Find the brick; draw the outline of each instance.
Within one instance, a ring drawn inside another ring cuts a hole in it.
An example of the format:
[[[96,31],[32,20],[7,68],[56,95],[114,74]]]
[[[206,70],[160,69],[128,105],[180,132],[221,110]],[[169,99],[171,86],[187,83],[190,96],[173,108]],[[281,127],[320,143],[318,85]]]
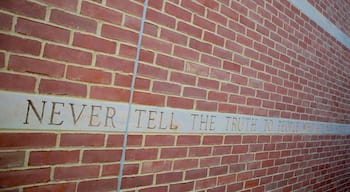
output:
[[[217,111],[218,107],[217,103],[213,102],[201,101],[197,101],[196,104],[196,110],[205,111]]]
[[[36,74],[45,75],[58,78],[59,77],[63,77],[65,68],[65,65],[64,65],[54,62],[32,58],[22,56],[12,55],[11,54],[9,61],[9,69],[21,72],[27,72]]]
[[[183,176],[183,172],[170,172],[168,173],[161,173],[156,175],[156,184],[164,184],[176,182],[181,181]]]
[[[224,60],[223,69],[224,69],[235,72],[238,72],[238,74],[241,70],[241,65],[238,64],[233,62],[225,61]]]
[[[122,182],[122,184],[121,188],[125,189],[129,188],[133,188],[143,186],[151,185],[153,181],[153,175],[142,175],[144,176],[127,177],[123,177]]]
[[[227,156],[223,156],[222,159],[222,164],[228,164],[237,163],[238,161],[238,155],[225,155]]]
[[[137,92],[137,90],[134,94],[134,102],[138,104],[145,105],[160,106],[164,106],[165,104],[165,97],[161,95],[158,95],[149,93]]]
[[[51,12],[50,18],[50,22],[63,26],[74,29],[88,32],[95,33],[97,29],[97,22],[93,20],[83,17],[75,15],[59,10],[53,9]]]
[[[50,181],[50,168],[40,168],[36,169],[18,170],[4,171],[0,172],[0,188],[4,188],[17,186],[34,184],[39,183],[44,183]]]
[[[205,78],[199,78],[198,81],[198,86],[201,87],[211,89],[218,90],[219,88],[219,81],[209,79]]]
[[[25,188],[24,187],[23,192],[39,192],[56,191],[74,192],[75,192],[76,187],[76,183],[62,183],[58,184],[52,184],[46,185],[36,186]]]
[[[173,184],[170,185],[169,192],[173,192],[186,191],[193,191],[194,186],[194,182],[192,181],[190,182],[185,182],[181,183]]]
[[[257,179],[253,180],[245,181],[244,188],[247,188],[245,189],[255,187],[259,185],[259,179]]]
[[[218,179],[218,185],[224,185],[228,184],[235,183],[236,179],[236,174],[228,174],[230,175],[219,176]]]
[[[93,86],[92,88],[91,86],[90,97],[92,98],[105,100],[114,101],[120,101],[127,102],[129,99],[129,90],[116,88],[106,87]]]
[[[156,59],[156,63],[161,66],[168,67],[166,68],[171,68],[177,70],[184,70],[184,60],[178,59],[170,56],[159,54],[158,54]]]
[[[74,36],[73,45],[76,46],[83,48],[90,49],[90,50],[113,54],[116,50],[116,43],[112,41],[107,40],[93,36],[80,33],[75,33]]]
[[[118,164],[106,164],[108,165],[103,165],[102,172],[102,176],[114,176],[119,174],[120,169],[120,165]],[[123,175],[133,175],[138,174],[139,170],[139,164],[124,164],[123,173]]]
[[[80,151],[76,150],[72,151],[33,151],[30,153],[29,160],[28,164],[31,166],[37,166],[50,165],[65,164],[78,163],[80,154]]]
[[[0,152],[0,167],[1,169],[5,169],[19,167],[25,166],[24,165],[25,152],[21,151],[11,151],[9,152]]]
[[[0,18],[1,22],[0,25],[0,29],[5,30],[10,30],[12,26],[12,21],[13,17],[10,15],[4,13],[0,13]]]
[[[132,1],[118,2],[116,2],[112,0],[108,0],[106,3],[107,6],[113,8],[114,8],[122,12],[125,12],[135,16],[139,16],[140,17],[143,11],[143,7],[137,3]]]
[[[81,9],[81,14],[89,17],[105,21],[109,23],[114,23],[112,24],[120,25],[122,20],[123,15],[120,12],[109,9],[103,7],[92,3],[86,2],[82,2]]]
[[[216,26],[216,24],[210,20],[209,20],[205,18],[199,17],[201,16],[194,15],[193,20],[193,22],[194,24],[202,29],[210,31],[215,32]]]
[[[172,163],[172,161],[152,161],[150,162],[143,162],[142,165],[141,172],[142,174],[151,173],[158,173],[162,172],[171,171]]]
[[[66,147],[69,146],[102,146],[104,145],[104,141],[105,135],[103,134],[82,134],[68,133],[64,133],[61,135],[60,142],[60,146]]]
[[[244,136],[243,136],[242,140],[242,144],[252,143],[256,143],[257,141],[257,136],[250,135],[246,135]]]
[[[162,13],[155,10],[149,9],[147,12],[146,19],[154,22],[161,25],[171,28],[175,28],[176,20],[175,18],[170,16],[167,14]]]
[[[236,183],[228,185],[227,190],[230,191],[238,191],[242,189],[243,189],[243,182],[239,183]]]
[[[213,151],[213,155],[221,155],[230,154],[232,150],[232,147],[230,146],[214,146]]]
[[[190,99],[186,99],[181,97],[174,97],[168,96],[167,102],[167,106],[169,107],[176,108],[189,109],[193,109],[194,104],[194,100]]]
[[[224,39],[216,34],[206,31],[204,33],[204,40],[214,44],[222,47],[223,45],[224,47]]]
[[[144,76],[156,79],[162,80],[166,80],[168,75],[168,71],[165,70],[157,67],[146,65],[141,64],[138,69],[138,73]]]
[[[168,186],[158,186],[156,187],[152,187],[139,190],[141,192],[151,192],[155,191],[160,192],[168,192]]]
[[[119,50],[119,56],[129,58],[133,60],[136,58],[136,47],[123,44],[121,44]],[[142,61],[149,63],[153,63],[155,56],[155,55],[153,51],[141,49],[140,51],[139,60]],[[133,67],[134,62],[133,61],[130,67]]]
[[[68,66],[66,76],[67,79],[92,83],[106,84],[110,84],[112,80],[112,76],[111,73],[100,70],[88,68],[84,68],[71,66]]]
[[[17,21],[15,29],[16,32],[30,36],[37,37],[46,40],[67,44],[69,40],[70,36],[70,32],[68,30],[64,29],[54,26],[29,20],[19,18]]]
[[[152,91],[156,93],[170,94],[173,95],[180,95],[181,89],[182,88],[178,85],[173,83],[162,82],[156,81],[154,82],[153,83],[153,87]]]
[[[32,77],[28,76],[12,74],[2,73],[0,73],[0,88],[3,90],[8,90],[26,92],[34,92],[35,85],[36,83],[36,79]]]
[[[160,158],[175,158],[186,157],[187,155],[187,148],[162,148],[161,151]]]
[[[52,147],[56,145],[56,134],[48,133],[1,133],[0,136],[0,148],[41,148]]]
[[[201,137],[196,135],[179,135],[177,139],[177,141],[176,145],[179,146],[187,146],[200,145],[201,139]]]
[[[53,94],[56,95],[68,95],[73,96],[86,97],[87,93],[87,89],[86,85],[75,83],[70,82],[66,81],[59,81],[46,79],[42,79],[40,82],[39,87],[39,93]]]
[[[220,48],[216,47],[214,47],[213,55],[218,57],[222,59],[231,60],[232,60],[233,56],[232,52],[225,49]]]
[[[201,38],[202,34],[202,30],[199,28],[192,25],[190,25],[181,21],[179,21],[177,25],[177,30],[184,33],[197,38]]]
[[[219,104],[219,108],[218,111],[222,113],[237,113],[237,107],[236,105],[226,104]]]
[[[53,5],[52,6],[61,8],[66,10],[75,11],[77,10],[78,1],[76,0],[63,0],[59,1],[53,0],[40,0],[43,2],[49,5]]]
[[[204,168],[200,168],[202,169],[197,169],[189,170],[185,172],[185,180],[192,180],[206,177],[207,175],[208,169]]]
[[[253,174],[253,172],[251,171],[247,171],[249,172],[245,172],[239,173],[237,175],[237,181],[242,181],[247,180],[252,178]]]
[[[175,136],[169,135],[147,135],[145,139],[145,146],[174,146]]]
[[[204,15],[205,11],[205,7],[195,2],[189,1],[182,1],[181,6],[182,4],[182,8],[183,7],[200,15]]]
[[[207,64],[210,66],[217,67],[221,67],[221,60],[217,58],[210,55],[203,55],[202,53],[201,57],[200,62]]]
[[[5,65],[5,54],[0,52],[0,68],[4,67]]]
[[[212,187],[216,185],[216,178],[205,178],[207,179],[197,180],[196,180],[195,184],[195,188],[196,190],[206,188]]]
[[[198,50],[198,51],[210,54],[212,53],[213,48],[212,44],[200,41],[196,39],[191,38],[189,43],[189,47],[193,49]]]
[[[124,135],[108,135],[107,144],[108,147],[122,147],[123,145]],[[142,135],[128,135],[127,140],[127,146],[140,146],[142,145],[143,137]]]
[[[115,190],[117,187],[117,178],[114,178],[110,179],[103,179],[93,180],[83,181],[79,182],[77,189],[77,192],[85,192],[87,191],[92,192],[111,191]]]
[[[107,150],[85,150],[83,154],[82,161],[84,163],[95,163],[108,162],[112,162],[119,161],[121,157],[121,150],[111,150],[105,149]]]
[[[202,99],[206,99],[206,96],[207,94],[205,89],[196,88],[192,87],[185,87],[183,91],[183,96],[194,98]]]
[[[163,40],[151,37],[145,36],[142,40],[142,44],[144,48],[149,49],[156,51],[160,51],[164,53],[171,54],[172,48],[172,44],[170,42],[164,41]]]
[[[54,179],[57,180],[69,180],[80,179],[93,178],[98,176],[99,174],[100,166],[98,165],[91,165],[87,166],[83,166],[65,167],[57,167],[55,168]]]
[[[185,46],[187,45],[188,37],[184,35],[171,30],[165,29],[166,28],[161,28],[160,34],[160,38],[167,41]]]
[[[200,165],[201,169],[203,167],[209,167],[216,166],[220,165],[220,159],[222,158],[218,157],[210,157],[206,158],[201,158],[200,161]]]
[[[233,147],[232,153],[234,154],[241,153],[247,153],[248,151],[248,145],[236,145],[234,146]]]
[[[103,55],[97,55],[96,58],[96,66],[102,67],[106,69],[110,69],[112,70],[126,72],[131,73],[133,70],[133,62],[128,60],[111,56]]]
[[[213,167],[209,169],[209,176],[214,176],[227,174],[228,172],[228,167],[226,166],[219,166],[217,167]]]
[[[34,55],[39,55],[40,53],[41,48],[41,44],[39,41],[28,39],[26,39],[14,36],[4,34],[0,34],[0,41],[2,42],[0,45],[0,49],[17,53],[22,53]]]
[[[179,19],[189,22],[191,21],[192,13],[180,7],[178,7],[172,4],[168,3],[166,3],[165,6],[165,12],[177,18],[178,19]]]
[[[226,102],[228,99],[228,94],[226,93],[219,92],[213,91],[209,91],[208,98],[208,100],[217,101],[218,101],[221,102],[219,101]]]
[[[199,167],[198,166],[198,160],[196,159],[179,159],[174,161],[173,170],[185,170],[195,168]]]
[[[190,147],[189,150],[189,157],[195,157],[208,156],[212,154],[212,148],[210,147]]]
[[[88,52],[76,49],[60,46],[50,44],[46,44],[45,46],[44,53],[44,57],[57,60],[62,61],[70,62],[85,65],[91,65],[92,61],[92,54]]]
[[[158,154],[158,149],[154,148],[148,148],[146,149],[128,149],[126,152],[126,160],[155,160],[157,158]]]
[[[138,34],[135,32],[118,27],[113,26],[104,24],[102,27],[101,35],[104,37],[111,39],[120,41],[124,42],[128,42],[133,44],[137,44],[138,38]]]
[[[45,19],[46,9],[45,7],[33,2],[29,2],[24,0],[13,1],[9,0],[5,0],[0,2],[0,6],[2,10],[5,10],[22,15],[38,19]]]
[[[203,143],[201,144],[206,145],[218,145],[223,143],[223,136],[215,135],[212,135],[208,136],[204,136],[203,139]]]
[[[196,81],[196,77],[191,75],[185,74],[178,72],[171,72],[170,76],[170,80],[173,82],[175,82],[188,85],[195,85]]]
[[[197,75],[204,76],[208,76],[210,71],[209,67],[195,63],[190,62],[186,62],[186,69],[185,67],[186,72],[192,73]]]

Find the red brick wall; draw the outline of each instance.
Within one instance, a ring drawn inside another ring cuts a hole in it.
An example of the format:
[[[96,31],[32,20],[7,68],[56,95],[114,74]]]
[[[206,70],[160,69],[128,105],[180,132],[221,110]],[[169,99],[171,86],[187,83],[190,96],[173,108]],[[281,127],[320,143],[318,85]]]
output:
[[[309,4],[310,3],[329,20],[348,36],[350,36],[350,23],[349,19],[350,15],[349,8],[350,10],[350,2],[346,0],[340,0],[329,2],[331,1],[321,0],[308,0]]]
[[[148,7],[134,102],[138,104],[205,111],[221,112],[328,122],[350,123],[350,63],[350,51],[285,0],[249,1],[220,0],[222,1],[151,0]],[[0,8],[0,89],[4,91],[59,95],[63,96],[124,102],[128,101],[142,7],[142,1],[35,0],[1,0]],[[214,135],[149,134],[129,135],[123,186],[126,191],[264,191],[348,191],[350,186],[349,175],[349,136],[323,135]],[[45,131],[13,131],[1,126],[0,143],[0,188],[9,191],[111,191],[115,189],[122,142],[122,134],[99,132],[94,133]]]

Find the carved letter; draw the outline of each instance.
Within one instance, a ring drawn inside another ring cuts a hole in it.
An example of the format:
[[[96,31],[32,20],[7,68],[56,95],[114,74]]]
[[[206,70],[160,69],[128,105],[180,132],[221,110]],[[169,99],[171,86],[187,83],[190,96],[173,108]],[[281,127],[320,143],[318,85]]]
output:
[[[198,114],[191,114],[192,117],[193,115],[192,127],[193,131],[195,129],[196,121],[197,116],[198,118]]]
[[[204,121],[203,116],[205,115],[201,115],[200,128],[201,131],[202,129],[202,125],[204,125],[204,130],[207,130],[208,120],[208,115],[206,115],[206,119]]]
[[[96,127],[100,126],[100,124],[101,122],[96,123],[98,124],[93,124],[94,117],[98,117],[98,114],[95,114],[95,108],[99,108],[101,111],[102,106],[100,106],[92,105],[91,108],[91,112],[89,126],[93,126]]]
[[[104,127],[108,127],[108,119],[110,119],[112,127],[115,128],[117,127],[115,126],[114,123],[113,119],[116,113],[116,111],[114,107],[107,107],[105,122]],[[112,112],[112,114],[110,114],[110,109]]]
[[[42,101],[42,108],[40,117],[39,114],[33,104],[31,100],[27,100],[28,102],[27,110],[26,115],[25,122],[22,124],[29,124],[28,121],[30,107],[39,121],[41,125],[42,121],[44,113],[45,105],[47,101]]]
[[[215,120],[216,116],[211,115],[210,118],[210,125],[209,130],[215,130],[214,123],[215,125]]]
[[[176,130],[177,128],[178,130],[178,126],[173,124],[174,117],[174,113],[172,111],[171,116],[170,129]]]
[[[61,125],[63,124],[63,120],[58,123],[55,123],[54,120],[55,115],[59,115],[62,113],[59,111],[56,112],[55,109],[56,111],[56,104],[58,104],[62,105],[63,108],[64,104],[65,103],[59,102],[52,102],[52,109],[50,118],[50,122],[49,125]]]
[[[81,105],[83,106],[80,111],[78,117],[76,118],[74,107],[74,104],[72,103],[68,103],[70,104],[73,120],[75,126],[76,124],[79,120],[86,106],[85,104]]]
[[[140,126],[141,120],[141,112],[145,112],[147,111],[143,110],[136,109],[135,112],[139,112],[138,116],[137,127],[135,128],[141,128],[141,124]]]
[[[163,121],[163,116],[164,112],[160,112],[160,118],[159,125],[159,129],[167,129],[167,128],[166,124],[165,127],[162,127]]]
[[[156,127],[155,123],[153,126],[151,126],[151,122],[155,120],[154,116],[153,115],[153,114],[157,114],[157,111],[149,111],[148,119],[148,123],[147,128],[150,129],[155,129]]]

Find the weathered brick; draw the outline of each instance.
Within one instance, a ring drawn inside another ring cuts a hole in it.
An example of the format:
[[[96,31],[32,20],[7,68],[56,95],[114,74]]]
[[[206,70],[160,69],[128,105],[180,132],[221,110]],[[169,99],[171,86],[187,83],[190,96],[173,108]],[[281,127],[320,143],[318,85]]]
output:
[[[38,59],[21,56],[13,55],[12,54],[9,60],[9,69],[21,72],[28,72],[36,74],[45,75],[58,78],[63,77],[65,69],[65,65],[49,61]]]
[[[116,43],[112,41],[107,40],[97,37],[85,34],[79,33],[75,33],[73,43],[74,46],[78,46],[79,47],[101,52],[107,53],[111,53],[111,54],[115,53],[116,47]]]
[[[4,13],[0,13],[0,19],[2,22],[0,24],[0,29],[5,30],[10,30],[12,26],[12,21],[13,17],[10,15]]]
[[[116,88],[106,87],[92,86],[94,87],[91,87],[90,97],[92,98],[105,100],[114,101],[123,101],[125,102],[129,100],[129,90]]]
[[[55,9],[51,11],[50,20],[50,22],[60,25],[70,28],[77,29],[75,30],[80,30],[88,32],[95,33],[97,29],[97,22],[93,20],[83,17],[71,14],[70,13]]]
[[[122,184],[122,186],[121,186],[123,189],[132,188],[143,186],[151,185],[153,181],[153,175],[143,175],[143,176],[125,177],[123,177]]]
[[[100,166],[98,165],[91,165],[87,166],[83,166],[65,167],[56,167],[54,173],[54,179],[57,180],[70,180],[79,179],[94,178],[98,176],[99,174]]]
[[[70,36],[70,32],[68,30],[64,29],[54,26],[29,20],[25,19],[18,19],[16,24],[15,31],[19,33],[31,36],[40,38],[46,40],[67,44],[69,40]]]
[[[175,137],[176,136],[168,135],[147,135],[145,139],[145,146],[170,146],[174,145]]]
[[[86,97],[87,93],[87,89],[86,85],[75,83],[70,82],[66,81],[62,81],[46,79],[41,79],[39,86],[39,93],[53,94],[58,95],[69,95],[73,96]]]
[[[65,164],[78,163],[79,159],[80,151],[76,150],[72,151],[33,151],[30,153],[29,160],[28,164],[32,166],[54,165],[61,164]]]
[[[37,3],[23,0],[13,1],[9,0],[5,0],[0,2],[0,6],[2,10],[6,10],[10,12],[17,13],[17,14],[26,16],[38,19],[44,19],[46,14],[46,8],[43,6]]]
[[[168,173],[161,173],[156,175],[156,184],[160,184],[171,183],[181,181],[183,176],[183,172],[170,172]]]
[[[39,192],[54,191],[58,191],[62,190],[66,192],[75,192],[76,187],[76,183],[62,183],[58,184],[52,184],[44,185],[29,187],[23,189],[23,192]]]
[[[9,152],[0,152],[0,168],[4,168],[2,169],[9,168],[20,167],[24,166],[25,151],[11,151]]]
[[[105,21],[109,23],[112,23],[117,25],[121,24],[122,18],[122,13],[100,6],[97,5],[92,3],[86,2],[82,2],[81,9],[81,14],[88,16],[92,18],[99,19]]]
[[[108,162],[112,162],[119,161],[121,157],[121,150],[112,150],[107,149],[103,150],[85,150],[83,154],[82,162],[85,163],[95,163]]]
[[[0,73],[0,88],[4,90],[8,90],[26,92],[34,92],[34,91],[36,80],[34,77],[27,76],[14,74]]]
[[[50,181],[50,168],[39,168],[37,169],[16,170],[12,170],[4,171],[0,172],[0,187],[3,188],[18,186],[25,185],[40,183],[44,183]]]
[[[1,133],[0,136],[0,148],[41,148],[54,147],[56,144],[56,134],[50,133]]]
[[[152,161],[148,162],[143,162],[142,165],[141,172],[142,174],[149,173],[157,173],[170,171],[172,166],[172,161]]]
[[[119,174],[120,168],[120,164],[106,164],[108,165],[103,165],[102,171],[102,175],[105,176],[114,176],[118,174]],[[134,175],[138,173],[139,169],[139,164],[124,164],[123,173],[123,175]]]
[[[92,54],[88,52],[76,49],[55,45],[50,44],[46,44],[45,46],[44,53],[44,57],[57,60],[62,61],[70,62],[85,65],[91,65],[92,59]]]
[[[112,79],[112,77],[111,73],[100,70],[89,68],[76,67],[72,66],[68,66],[67,68],[66,77],[68,79],[73,80],[86,82],[91,83],[110,84]]]
[[[27,39],[15,36],[4,34],[0,34],[0,39],[1,43],[0,45],[0,49],[17,53],[22,53],[34,55],[39,55],[40,53],[41,48],[41,44],[39,41],[35,40]]]

